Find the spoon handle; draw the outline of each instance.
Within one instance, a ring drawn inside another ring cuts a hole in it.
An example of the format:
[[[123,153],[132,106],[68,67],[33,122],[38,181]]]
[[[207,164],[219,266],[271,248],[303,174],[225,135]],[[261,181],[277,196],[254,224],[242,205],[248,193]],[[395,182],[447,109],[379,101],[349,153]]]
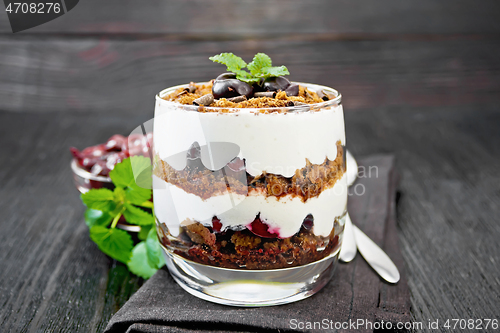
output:
[[[391,283],[397,283],[401,277],[396,266],[384,251],[355,225],[353,225],[353,228],[357,246],[360,253],[365,259],[367,262],[382,278]]]
[[[346,215],[346,219],[344,227],[343,238],[341,250],[339,256],[340,260],[347,263],[351,261],[355,258],[357,251],[356,242],[354,236],[353,226],[348,212]]]

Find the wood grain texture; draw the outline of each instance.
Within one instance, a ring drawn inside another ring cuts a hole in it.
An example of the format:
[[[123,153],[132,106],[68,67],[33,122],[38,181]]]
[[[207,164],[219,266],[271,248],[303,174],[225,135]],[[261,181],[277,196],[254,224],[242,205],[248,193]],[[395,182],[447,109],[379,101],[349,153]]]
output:
[[[324,84],[338,89],[343,95],[343,102],[347,110],[370,107],[395,106],[486,105],[497,101],[500,94],[500,64],[497,56],[500,52],[500,44],[497,39],[424,41],[277,41],[243,41],[239,42],[143,40],[77,39],[65,40],[50,38],[22,39],[0,38],[0,70],[3,74],[0,83],[0,109],[16,112],[50,112],[54,111],[105,112],[116,110],[128,115],[152,115],[155,94],[168,86],[186,83],[190,80],[201,81],[212,79],[225,70],[224,66],[212,63],[207,57],[229,49],[248,60],[257,52],[264,52],[272,56],[275,64],[286,64],[292,74],[291,80]]]
[[[80,126],[88,128],[92,125],[82,117],[69,119],[62,116],[47,116],[2,114],[0,123],[1,141],[4,148],[0,153],[0,207],[2,214],[0,240],[0,324],[2,332],[53,332],[60,331],[83,332],[102,331],[112,313],[117,311],[143,281],[130,274],[124,266],[114,264],[100,252],[90,239],[83,218],[84,208],[73,185],[68,163],[68,145],[80,145],[84,136]],[[84,140],[86,145],[97,139],[102,140],[120,127],[120,119],[113,119],[111,124],[105,120],[93,127],[93,134]]]
[[[500,165],[500,135],[497,129],[500,119],[500,110],[496,104],[488,107],[464,107],[416,108],[404,110],[397,108],[381,108],[373,112],[347,113],[346,118],[349,148],[357,155],[373,151],[397,151],[398,169],[402,172],[401,193],[398,208],[398,223],[412,298],[412,316],[416,321],[443,320],[455,318],[496,318],[500,302],[500,265],[500,248],[496,240],[500,232],[498,218],[500,197],[498,169]],[[425,328],[423,332],[433,332]]]
[[[431,33],[435,34],[484,33],[500,33],[500,26],[497,14],[500,9],[499,3],[494,0],[484,0],[480,1],[466,0],[455,1],[449,0],[442,1],[422,0],[417,3],[393,0],[372,1],[368,0],[344,1],[313,0],[309,1],[288,0],[268,1],[263,0],[245,1],[217,0],[213,1],[193,0],[151,0],[139,2],[132,0],[83,0],[72,10],[58,19],[26,31],[33,34],[46,33],[66,34],[105,33],[132,34],[138,33],[204,35],[214,35],[219,38],[241,36],[261,36],[318,33],[353,34],[398,34],[405,33],[422,34]],[[4,11],[0,15],[0,32],[11,33],[6,15]]]

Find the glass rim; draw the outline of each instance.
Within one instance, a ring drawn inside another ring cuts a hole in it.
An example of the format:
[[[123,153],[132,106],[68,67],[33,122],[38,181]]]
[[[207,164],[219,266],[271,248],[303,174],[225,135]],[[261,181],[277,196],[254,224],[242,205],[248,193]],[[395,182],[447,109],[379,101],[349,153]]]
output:
[[[330,100],[318,103],[296,106],[274,107],[250,108],[212,107],[203,106],[203,110],[215,111],[213,113],[218,113],[223,110],[230,110],[223,113],[241,113],[243,112],[248,113],[259,112],[263,110],[275,111],[282,110],[288,113],[305,112],[313,110],[319,110],[326,107],[341,105],[342,95],[338,90],[325,86],[316,84],[299,82],[292,81],[292,83],[304,86],[308,88],[314,88],[320,90],[326,90],[326,91],[334,94],[335,98]],[[199,112],[200,106],[179,103],[163,99],[162,97],[180,88],[188,87],[190,84],[183,84],[175,86],[169,87],[162,90],[155,96],[156,100],[166,104],[178,107],[181,107],[187,111],[194,111]],[[210,82],[198,82],[198,84],[207,84]]]
[[[71,162],[71,168],[74,174],[78,175],[82,178],[97,181],[109,183],[113,183],[110,177],[95,175],[94,175],[88,171],[79,166],[75,158],[73,158]]]

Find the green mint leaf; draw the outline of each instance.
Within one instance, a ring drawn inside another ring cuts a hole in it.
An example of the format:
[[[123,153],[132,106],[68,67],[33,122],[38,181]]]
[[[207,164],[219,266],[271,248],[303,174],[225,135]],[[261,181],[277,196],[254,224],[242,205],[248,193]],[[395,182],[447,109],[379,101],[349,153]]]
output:
[[[272,62],[270,57],[267,55],[263,53],[257,53],[254,57],[252,62],[248,64],[247,68],[248,68],[253,76],[259,76],[262,72],[262,68],[267,68],[272,66]]]
[[[115,229],[110,229],[97,225],[90,228],[90,237],[98,246],[100,250],[114,259],[126,264],[130,259],[133,247],[133,242],[131,236],[126,231],[114,228]]]
[[[232,72],[236,74],[236,79],[251,84],[259,81],[261,79],[257,77],[254,77],[249,73],[243,70],[240,70]]]
[[[221,53],[221,54],[210,57],[209,59],[213,61],[213,62],[220,63],[226,65],[228,71],[233,72],[238,71],[247,66],[246,62],[240,57],[237,56],[231,53]]]
[[[158,270],[155,268],[150,266],[148,261],[146,245],[144,241],[140,242],[133,248],[131,257],[127,264],[128,267],[131,272],[145,279],[149,278]]]
[[[236,70],[232,73],[236,74],[237,78],[239,77],[248,78],[252,78],[251,74],[246,71],[242,70]]]
[[[81,199],[88,208],[105,211],[111,211],[114,207],[114,196],[112,190],[101,188],[103,189],[92,189],[85,193],[81,195]]]
[[[113,182],[116,187],[120,187],[125,188],[135,183],[133,172],[130,161],[130,158],[128,158],[115,165],[113,170],[108,173]]]
[[[113,217],[116,217],[117,215],[122,213],[124,209],[123,204],[121,201],[120,203],[116,204],[115,208],[108,213]]]
[[[251,84],[259,82],[261,78],[259,77],[245,76],[237,75],[236,78],[241,81],[245,82],[249,84]]]
[[[150,199],[151,197],[151,184],[152,180],[151,175],[151,164],[149,159],[142,156],[134,156],[124,160],[120,163],[116,164],[114,168],[110,173],[111,178],[116,187],[120,187],[124,189],[125,193],[125,199],[134,204],[140,204]],[[121,198],[118,192],[117,199]]]
[[[141,156],[135,156],[127,158],[120,163],[116,164],[114,168],[109,175],[115,185],[115,186],[125,188],[132,186],[142,187],[140,185],[148,185],[144,188],[150,189],[152,188],[150,182],[146,184],[138,184],[136,180],[141,177],[143,178],[146,178],[151,175],[151,163],[149,159],[145,157]]]
[[[152,167],[150,159],[143,156],[133,156],[130,160],[135,180],[135,184],[139,187],[146,189],[152,189]]]
[[[154,224],[154,220],[153,215],[145,211],[140,208],[136,207],[131,204],[127,203],[124,204],[125,208],[126,208],[123,214],[125,218],[128,223],[137,225],[142,226],[152,225]]]
[[[136,180],[136,186],[144,189],[148,189],[151,190],[152,188],[152,169],[151,164],[149,159],[147,159],[148,163],[147,167],[139,166],[137,166],[134,162],[134,160],[132,160],[132,165],[134,172],[134,176],[136,177],[135,182]],[[136,175],[136,170],[142,170],[137,174]],[[143,160],[142,159],[141,164]]]
[[[266,77],[274,77],[288,75],[290,74],[288,70],[285,66],[279,66],[274,67],[268,67],[262,68],[262,74]]]
[[[96,225],[105,227],[109,225],[113,218],[114,217],[107,212],[102,212],[104,211],[88,208],[87,208],[85,212],[85,222],[89,228],[89,229]]]
[[[141,226],[141,229],[138,235],[139,240],[144,241],[147,239],[149,232],[154,226],[155,225],[149,225],[145,226]]]
[[[145,189],[134,185],[129,187],[125,190],[125,194],[126,198],[130,203],[138,205],[140,205],[144,202],[150,200],[152,195],[152,190],[148,189]]]
[[[115,203],[120,203],[125,201],[126,195],[125,191],[123,188],[119,187],[115,187],[114,191],[113,189],[113,194]]]
[[[146,241],[147,256],[149,265],[156,268],[161,268],[165,263],[162,251],[163,251],[160,245],[157,235],[156,229],[157,228],[153,227],[148,234]]]

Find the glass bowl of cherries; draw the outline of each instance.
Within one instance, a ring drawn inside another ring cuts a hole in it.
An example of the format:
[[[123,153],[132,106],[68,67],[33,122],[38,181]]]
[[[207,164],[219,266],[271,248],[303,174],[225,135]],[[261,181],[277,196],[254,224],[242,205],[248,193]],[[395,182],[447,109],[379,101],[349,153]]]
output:
[[[118,163],[130,156],[142,155],[149,158],[149,149],[152,145],[153,136],[151,132],[145,135],[133,134],[127,137],[117,134],[112,136],[104,143],[88,147],[80,151],[76,147],[71,147],[70,151],[73,157],[71,164],[74,183],[77,189],[83,194],[91,189],[105,188],[113,189],[114,185],[109,177],[109,173],[114,167]]]
[[[81,193],[85,193],[91,189],[107,188],[112,190],[115,186],[109,176],[109,172],[114,169],[114,166],[130,156],[134,156],[141,155],[146,157],[150,157],[150,149],[152,146],[153,136],[152,132],[145,135],[139,134],[132,134],[127,137],[117,134],[112,136],[104,143],[86,148],[81,151],[74,147],[70,147],[70,151],[73,156],[71,163],[71,167],[75,186]],[[132,225],[128,224],[122,214],[117,226],[121,229],[132,232],[140,232],[140,226]]]

